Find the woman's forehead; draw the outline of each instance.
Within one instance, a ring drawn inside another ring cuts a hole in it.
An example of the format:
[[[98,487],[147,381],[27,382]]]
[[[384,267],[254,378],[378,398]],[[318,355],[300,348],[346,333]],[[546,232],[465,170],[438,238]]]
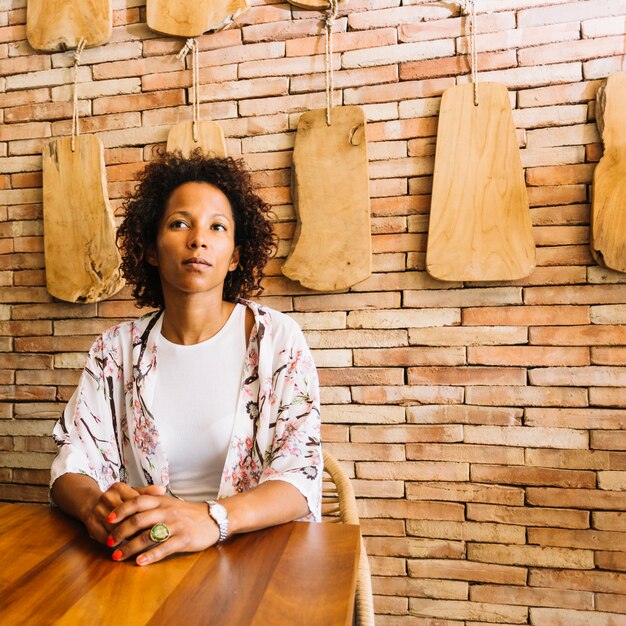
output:
[[[232,206],[227,196],[216,186],[207,182],[199,182],[194,181],[184,183],[173,190],[166,203],[165,212],[169,213],[182,207],[198,210],[205,208],[213,211],[218,210],[225,212],[229,215],[233,216]]]

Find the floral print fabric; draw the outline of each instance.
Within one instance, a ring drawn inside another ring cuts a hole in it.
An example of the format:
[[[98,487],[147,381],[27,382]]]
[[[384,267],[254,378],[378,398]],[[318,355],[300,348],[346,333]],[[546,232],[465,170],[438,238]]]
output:
[[[221,479],[218,497],[222,498],[251,489],[266,480],[283,480],[295,486],[307,498],[310,514],[304,519],[320,521],[322,458],[320,440],[320,414],[319,387],[316,370],[302,333],[296,323],[287,316],[249,301],[242,301],[253,311],[255,319],[244,364],[242,383],[233,432]],[[88,475],[94,479],[103,491],[117,481],[134,485],[169,484],[167,456],[159,437],[151,407],[157,384],[168,384],[158,378],[158,356],[156,342],[162,323],[162,310],[108,329],[93,344],[77,388],[52,432],[59,451],[52,465],[50,485],[61,475],[69,472]]]

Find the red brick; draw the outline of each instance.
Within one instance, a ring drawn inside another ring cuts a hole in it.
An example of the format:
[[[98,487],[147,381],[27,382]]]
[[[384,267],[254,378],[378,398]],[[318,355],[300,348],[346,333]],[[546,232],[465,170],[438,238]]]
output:
[[[612,613],[623,614],[623,607],[626,606],[626,594],[595,594],[596,604],[595,609],[598,611],[606,611]],[[606,620],[615,617],[606,615]]]
[[[358,478],[369,479],[378,479],[382,480],[389,479],[428,481],[436,480],[451,481],[467,481],[469,477],[469,467],[467,463],[442,462],[404,462],[400,463],[374,462],[363,462],[356,465]]]
[[[560,506],[569,508],[611,510],[626,510],[626,500],[621,492],[615,492],[603,491],[592,489],[574,489],[529,487],[527,490],[527,500],[529,504],[540,506],[551,506],[557,501]]]
[[[626,450],[626,431],[622,430],[616,431],[609,430],[605,431],[595,430],[590,432],[590,447],[594,449],[615,450]]]
[[[324,386],[339,385],[402,385],[404,377],[403,370],[399,368],[320,368],[318,372],[320,384]]]
[[[457,444],[453,446],[449,443],[443,444],[406,444],[407,459],[420,460],[451,461],[469,462],[474,464],[487,463],[499,463],[520,466],[524,461],[523,451],[518,448],[509,448],[502,446],[496,446]],[[500,482],[487,480],[477,480],[473,482]],[[471,466],[473,471],[476,466]]]
[[[413,61],[400,64],[400,80],[411,80],[427,78],[438,76],[449,76],[466,75],[470,73],[470,59],[468,55],[458,55],[439,59],[429,59],[421,61]],[[511,49],[500,52],[478,53],[478,64],[482,71],[493,70],[515,67],[517,64],[515,51]]]
[[[354,366],[361,366],[376,365],[384,363],[391,365],[401,366],[422,365],[460,365],[464,363],[464,349],[455,347],[445,348],[435,348],[407,347],[405,348],[370,349],[355,349],[354,354]]]
[[[572,408],[545,408],[537,409],[528,407],[526,411],[526,417],[525,424],[531,426],[564,427],[583,429],[626,429],[626,411],[610,409],[586,408],[582,409]]]
[[[466,388],[466,402],[470,404],[490,405],[557,406],[587,406],[587,392],[583,389],[564,387],[545,388],[525,386],[503,386],[501,387],[472,387]]]
[[[468,595],[468,583],[459,581],[421,579],[413,578],[402,578],[380,577],[373,580],[373,590],[375,594],[415,597],[423,597],[446,598],[450,599],[457,598],[466,598]],[[439,624],[432,626],[442,626]]]
[[[476,623],[475,620],[485,620],[489,623],[495,622],[499,623],[516,624],[526,623],[528,608],[488,603],[476,603],[467,601],[439,600],[410,598],[409,603],[409,611],[413,615],[438,618],[434,625],[442,618],[449,618],[455,620],[468,620],[468,623]]]
[[[407,485],[407,498],[421,500],[437,500],[467,502],[480,502],[520,506],[524,505],[524,490],[519,488],[501,486],[439,481],[440,482],[429,482],[411,483]]]
[[[410,367],[407,371],[408,375],[407,380],[408,384],[427,385],[519,385],[526,383],[526,371],[520,368],[497,368],[463,367]]]
[[[626,572],[626,554],[614,552],[603,552],[597,551],[595,554],[595,559],[596,567],[600,569],[621,571]]]
[[[526,170],[526,179],[528,184],[533,186],[554,185],[569,185],[579,183],[591,183],[594,169],[594,164],[576,164],[560,166],[552,166],[537,168],[530,168]]]
[[[570,365],[587,366],[590,362],[589,349],[585,347],[554,347],[532,346],[477,346],[468,348],[468,363],[484,365],[529,366]]]
[[[409,402],[414,402],[420,404],[459,404],[462,400],[463,390],[456,387],[411,386],[406,385],[402,386],[370,387],[352,387],[352,400],[358,404],[405,404]]]
[[[582,488],[594,488],[596,483],[596,474],[591,472],[531,467],[511,467],[495,465],[473,465],[470,474],[471,480],[475,482],[520,485],[540,485]]]
[[[503,604],[560,607],[578,609],[594,609],[594,603],[593,594],[589,592],[561,590],[557,591],[547,588],[494,585],[473,585],[470,591],[470,600],[477,602],[483,602],[488,601]]]
[[[594,530],[568,530],[548,528],[528,528],[528,542],[532,544],[538,544],[542,546],[557,546],[569,548],[579,548],[596,549],[626,552],[626,532],[609,532]]]
[[[395,44],[397,40],[397,32],[394,24],[394,28],[386,28],[369,31],[333,33],[333,51],[338,52]],[[287,57],[301,56],[306,55],[324,54],[324,40],[315,32],[315,36],[303,38],[290,38],[285,45],[285,53]],[[285,22],[285,32],[293,31],[293,22]],[[319,21],[311,24],[317,30],[319,26]],[[244,39],[247,34],[244,28]]]
[[[463,310],[463,325],[482,326],[528,325],[536,326],[565,325],[569,326],[583,324],[589,324],[590,320],[589,308],[585,306],[527,306],[525,307],[499,307],[467,308]]]
[[[618,512],[594,512],[592,515],[593,527],[600,530],[617,531],[625,531],[626,527],[626,513]]]
[[[541,207],[533,208],[531,212],[531,218],[534,225],[571,224],[584,224],[589,223],[590,205],[586,204],[576,204],[554,207]]]
[[[530,342],[534,344],[545,345],[622,345],[626,340],[626,328],[619,326],[604,325],[602,326],[580,326],[573,328],[543,327],[530,329]]]
[[[594,591],[609,593],[621,593],[626,587],[626,574],[600,571],[575,571],[569,570],[531,569],[529,579],[529,585],[534,586],[573,590]]]
[[[569,569],[589,569],[593,567],[593,553],[589,550],[578,550],[529,545],[504,545],[495,542],[491,543],[471,543],[468,547],[468,559],[491,563],[512,564],[545,567],[559,567]]]
[[[133,111],[143,111],[149,109],[159,108],[184,104],[185,102],[185,95],[183,90],[170,90],[157,93],[145,94],[137,94],[103,97],[94,101],[93,110],[94,115],[99,115],[107,113],[111,113]]]
[[[422,559],[409,561],[409,576],[419,578],[428,578],[462,580],[481,582],[497,582],[502,584],[525,585],[527,573],[526,568],[479,563],[460,559]]]
[[[390,443],[421,442],[448,442],[461,441],[463,436],[461,427],[456,425],[446,426],[411,425],[409,426],[386,426],[382,427],[364,426],[354,426],[350,428],[350,440],[356,442],[386,442]]]
[[[584,60],[615,55],[623,53],[623,36],[617,36],[567,42],[565,46],[560,43],[539,46],[519,51],[518,56],[520,65],[534,65],[576,60]]]
[[[455,503],[443,503],[382,499],[368,499],[358,501],[359,513],[360,517],[370,518],[375,517],[407,519],[446,520],[455,520],[454,524],[463,519],[463,505]]]
[[[589,513],[585,511],[558,509],[511,506],[496,506],[485,504],[467,504],[467,519],[477,521],[485,521],[532,526],[556,526],[562,528],[584,529],[589,528]]]
[[[626,468],[626,454],[619,452],[611,452],[599,450],[559,450],[537,449],[527,449],[525,458],[527,466],[554,467],[566,469],[615,470]]]

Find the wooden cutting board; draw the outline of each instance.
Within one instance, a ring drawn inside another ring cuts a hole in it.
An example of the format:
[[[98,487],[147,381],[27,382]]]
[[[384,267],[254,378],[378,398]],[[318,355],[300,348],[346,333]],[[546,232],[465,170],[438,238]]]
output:
[[[290,4],[291,4],[299,8],[313,10],[323,11],[329,8],[329,0],[288,0]]]
[[[180,151],[184,157],[189,157],[194,150],[200,149],[202,153],[208,156],[221,157],[226,157],[227,154],[223,130],[218,123],[210,121],[199,121],[197,124],[197,133],[198,141],[194,141],[192,126],[192,120],[179,123],[172,127],[168,135],[167,144],[166,148],[168,152]]]
[[[529,275],[535,267],[535,250],[526,189],[507,89],[503,84],[479,83],[479,106],[474,105],[472,84],[459,85],[445,91],[442,100],[439,119],[426,262],[427,271],[431,276],[444,281],[503,281],[519,279]]]
[[[147,0],[146,10],[148,26],[153,30],[165,34],[184,37],[197,37],[210,30],[218,30],[227,26],[239,15],[249,7],[251,0]]]
[[[306,112],[299,119],[293,156],[292,193],[298,220],[291,251],[282,268],[283,274],[310,289],[321,291],[343,290],[366,279],[371,274],[371,236],[366,122],[364,110],[356,106],[332,108],[332,126],[327,126],[325,109]]]
[[[604,144],[604,154],[595,169],[592,188],[591,238],[591,251],[597,263],[602,266],[626,273],[626,110],[623,106],[626,102],[626,71],[610,75],[605,84],[598,91],[596,114],[598,125]]]
[[[27,37],[30,44],[35,50],[56,51],[76,48],[83,37],[87,47],[102,45],[109,40],[112,30],[112,5],[111,0],[27,0]]]
[[[108,298],[122,288],[124,284],[119,272],[120,258],[115,242],[115,225],[113,213],[110,207],[107,194],[103,144],[95,135],[80,135],[75,138],[75,152],[71,151],[71,136],[52,140],[45,145],[43,152],[43,188],[44,242],[47,289],[52,296],[64,301],[86,303],[96,302]]]

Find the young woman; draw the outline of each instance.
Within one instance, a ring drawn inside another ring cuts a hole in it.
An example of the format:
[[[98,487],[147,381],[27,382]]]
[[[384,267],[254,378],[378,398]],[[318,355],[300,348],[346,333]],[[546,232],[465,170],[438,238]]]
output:
[[[105,331],[92,346],[80,382],[52,434],[60,448],[51,470],[51,500],[63,510],[83,522],[94,539],[111,547],[113,560],[135,559],[140,566],[156,562],[175,552],[200,551],[236,533],[246,532],[297,519],[319,520],[322,460],[320,444],[319,393],[316,370],[299,327],[287,316],[244,299],[260,290],[262,270],[275,244],[268,216],[269,208],[252,190],[249,176],[238,161],[167,154],[145,168],[136,191],[126,204],[126,215],[118,233],[122,257],[122,270],[139,305],[154,307],[157,311]]]

